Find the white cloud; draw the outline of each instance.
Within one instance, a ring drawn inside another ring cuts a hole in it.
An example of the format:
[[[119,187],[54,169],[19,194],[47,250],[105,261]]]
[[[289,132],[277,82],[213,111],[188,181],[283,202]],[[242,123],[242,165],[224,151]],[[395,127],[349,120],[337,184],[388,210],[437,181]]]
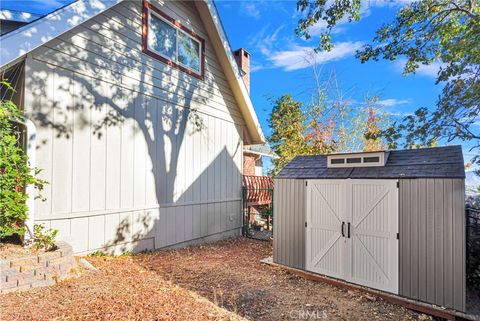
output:
[[[319,36],[323,33],[327,31],[327,25],[328,25],[326,21],[322,19],[323,20],[320,20],[314,25],[309,28],[309,34],[313,37]],[[345,31],[346,30],[345,25],[349,22],[345,19],[343,19],[337,23],[335,27],[331,30],[331,34],[339,34]]]
[[[250,70],[250,72],[254,72],[259,71],[266,68],[264,67],[266,66],[259,64],[255,63],[257,62],[251,61]]]
[[[445,65],[439,62],[435,62],[428,65],[420,65],[416,72],[417,74],[434,78],[436,78],[441,67],[445,66]]]
[[[393,7],[400,7],[408,5],[414,2],[419,1],[417,0],[368,0],[370,1],[366,1],[362,4],[368,7],[386,7],[384,6]]]
[[[248,16],[258,19],[262,16],[261,15],[260,11],[255,2],[244,2],[243,4],[242,2],[241,10]]]
[[[410,99],[403,99],[390,98],[377,101],[377,105],[383,107],[388,114],[395,117],[404,118],[404,117],[414,115],[414,114],[411,108],[412,100]]]
[[[265,25],[262,29],[255,34],[248,42],[248,46],[252,51],[253,55],[252,56],[250,72],[255,72],[267,68],[271,68],[271,66],[268,62],[268,58],[273,50],[274,46],[275,48],[279,42],[279,35],[280,31],[285,27],[281,26],[275,29],[272,33],[268,33],[270,25]]]
[[[357,50],[361,48],[363,44],[360,42],[340,42],[334,44],[334,48],[328,52],[324,51],[318,52],[314,52],[314,47],[302,46],[294,44],[287,50],[271,51],[268,58],[272,63],[274,67],[281,68],[287,71],[291,71],[310,67],[313,63],[322,64],[333,61],[337,61],[353,55]]]
[[[400,118],[404,118],[409,116],[413,116],[415,115],[414,112],[410,111],[395,110],[393,111],[388,111],[388,114],[392,116]]]
[[[371,9],[374,8],[388,7],[393,8],[400,8],[409,5],[418,0],[370,0],[368,1],[362,1],[361,4],[361,8],[360,13],[362,17],[366,17],[371,15]]]
[[[273,47],[277,44],[278,40],[278,36],[280,32],[285,26],[281,26],[274,30],[274,32],[267,34],[267,30],[269,29],[269,25],[266,25],[250,39],[249,44],[250,47],[253,47],[267,57],[269,55]]]
[[[401,105],[409,104],[410,102],[410,100],[406,99],[399,99],[389,98],[391,99],[386,99],[377,101],[377,104],[386,107],[391,107]]]
[[[426,65],[420,64],[418,68],[415,72],[415,74],[432,78],[437,78],[440,68],[445,66],[445,64],[440,62],[433,62],[432,64]],[[395,62],[395,66],[396,70],[403,73],[405,64],[406,63],[406,59],[400,59]]]

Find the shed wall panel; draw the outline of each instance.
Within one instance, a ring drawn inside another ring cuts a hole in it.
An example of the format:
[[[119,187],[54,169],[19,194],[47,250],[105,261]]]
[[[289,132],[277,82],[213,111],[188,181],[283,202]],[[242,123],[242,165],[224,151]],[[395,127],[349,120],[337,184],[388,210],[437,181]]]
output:
[[[427,224],[426,228],[427,232],[427,239],[426,250],[429,254],[432,253],[427,251],[433,251],[435,244],[435,213],[434,209],[435,199],[434,179],[426,180],[427,198]],[[432,259],[427,259],[427,293],[426,302],[435,302],[435,261]]]
[[[462,311],[465,311],[465,236],[464,207],[463,203],[464,195],[464,181],[460,179],[402,179],[400,185],[400,294],[404,296]]]
[[[419,246],[418,257],[419,261],[418,262],[419,269],[418,270],[418,297],[426,297],[427,287],[427,255],[430,255],[426,251],[427,238],[426,223],[427,219],[427,215],[425,215],[427,206],[427,199],[426,184],[425,180],[420,180],[418,183],[418,213],[423,213],[423,215],[419,215],[418,220],[419,220],[418,229],[418,242]]]
[[[280,264],[300,269],[305,269],[305,230],[304,226],[305,218],[304,208],[305,200],[305,181],[292,179],[275,179],[274,200],[274,262]]]
[[[411,184],[407,195],[410,197],[410,204],[411,222],[410,229],[411,227],[409,238],[411,240],[411,244],[418,244],[419,236],[419,224],[412,224],[419,221],[418,196],[418,182],[416,182]],[[412,246],[411,249],[410,264],[411,270],[410,283],[411,293],[410,297],[415,299],[419,298],[418,294],[419,268],[419,246]]]

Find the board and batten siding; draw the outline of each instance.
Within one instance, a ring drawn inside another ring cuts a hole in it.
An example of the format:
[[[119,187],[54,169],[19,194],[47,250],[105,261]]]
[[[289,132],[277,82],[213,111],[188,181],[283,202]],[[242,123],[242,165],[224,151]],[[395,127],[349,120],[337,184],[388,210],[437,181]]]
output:
[[[299,179],[275,179],[273,227],[274,242],[273,261],[276,263],[300,269],[305,269],[305,180]]]
[[[399,195],[400,233],[400,278],[399,283],[400,295],[438,305],[458,310],[465,311],[465,227],[464,201],[465,189],[463,179],[401,179]]]
[[[167,247],[203,238],[214,238],[240,233],[241,224],[241,182],[244,121],[193,3],[150,1],[156,6],[204,38],[206,43],[205,81],[201,81],[148,56],[141,51],[141,1],[124,1],[28,54],[26,60],[25,111],[37,127],[37,167],[43,169],[39,176],[49,182],[41,193],[45,200],[38,199],[35,204],[35,221],[60,230],[59,237],[70,242],[77,254],[107,248],[116,252]]]

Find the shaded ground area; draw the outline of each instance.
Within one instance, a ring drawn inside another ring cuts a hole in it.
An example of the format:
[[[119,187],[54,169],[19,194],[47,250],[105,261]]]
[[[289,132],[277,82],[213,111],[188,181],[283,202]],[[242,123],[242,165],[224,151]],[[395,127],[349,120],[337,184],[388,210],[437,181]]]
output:
[[[260,240],[267,241],[271,240],[273,235],[272,231],[266,230],[259,231],[253,230],[252,230],[250,232],[250,238],[257,240]]]
[[[161,252],[137,257],[139,264],[154,270],[170,279],[173,283],[196,292],[223,307],[252,320],[289,320],[309,312],[313,319],[315,315],[328,320],[403,320],[418,319],[419,315],[401,307],[387,303],[370,296],[363,295],[359,292],[350,292],[328,285],[305,280],[281,269],[259,263],[261,259],[271,255],[272,249],[270,243],[241,238],[209,245],[177,251]]]
[[[153,320],[161,319],[176,320],[236,320],[242,317],[253,320],[291,320],[306,316],[316,319],[341,320],[414,320],[426,318],[408,310],[360,293],[346,291],[324,284],[304,280],[281,269],[261,264],[259,260],[272,254],[271,243],[238,238],[200,247],[113,258],[109,257],[88,258],[100,272],[86,272],[78,279],[65,282],[50,288],[23,293],[0,296],[0,320],[43,320],[54,319]]]
[[[218,307],[211,302],[194,293],[168,282],[163,276],[155,272],[147,270],[138,264],[132,255],[123,257],[101,257],[88,259],[99,271],[84,271],[79,278],[65,281],[51,287],[32,290],[28,292],[15,293],[0,295],[0,320],[18,321],[36,320],[164,320],[243,320],[240,316]]]

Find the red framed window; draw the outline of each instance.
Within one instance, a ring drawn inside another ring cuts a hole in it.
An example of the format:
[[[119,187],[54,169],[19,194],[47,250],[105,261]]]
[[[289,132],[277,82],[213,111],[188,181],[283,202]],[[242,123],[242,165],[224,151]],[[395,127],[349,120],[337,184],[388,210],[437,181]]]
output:
[[[142,51],[150,56],[201,80],[204,80],[205,58],[205,40],[189,29],[184,26],[178,21],[170,17],[147,1],[144,0],[143,5]]]

